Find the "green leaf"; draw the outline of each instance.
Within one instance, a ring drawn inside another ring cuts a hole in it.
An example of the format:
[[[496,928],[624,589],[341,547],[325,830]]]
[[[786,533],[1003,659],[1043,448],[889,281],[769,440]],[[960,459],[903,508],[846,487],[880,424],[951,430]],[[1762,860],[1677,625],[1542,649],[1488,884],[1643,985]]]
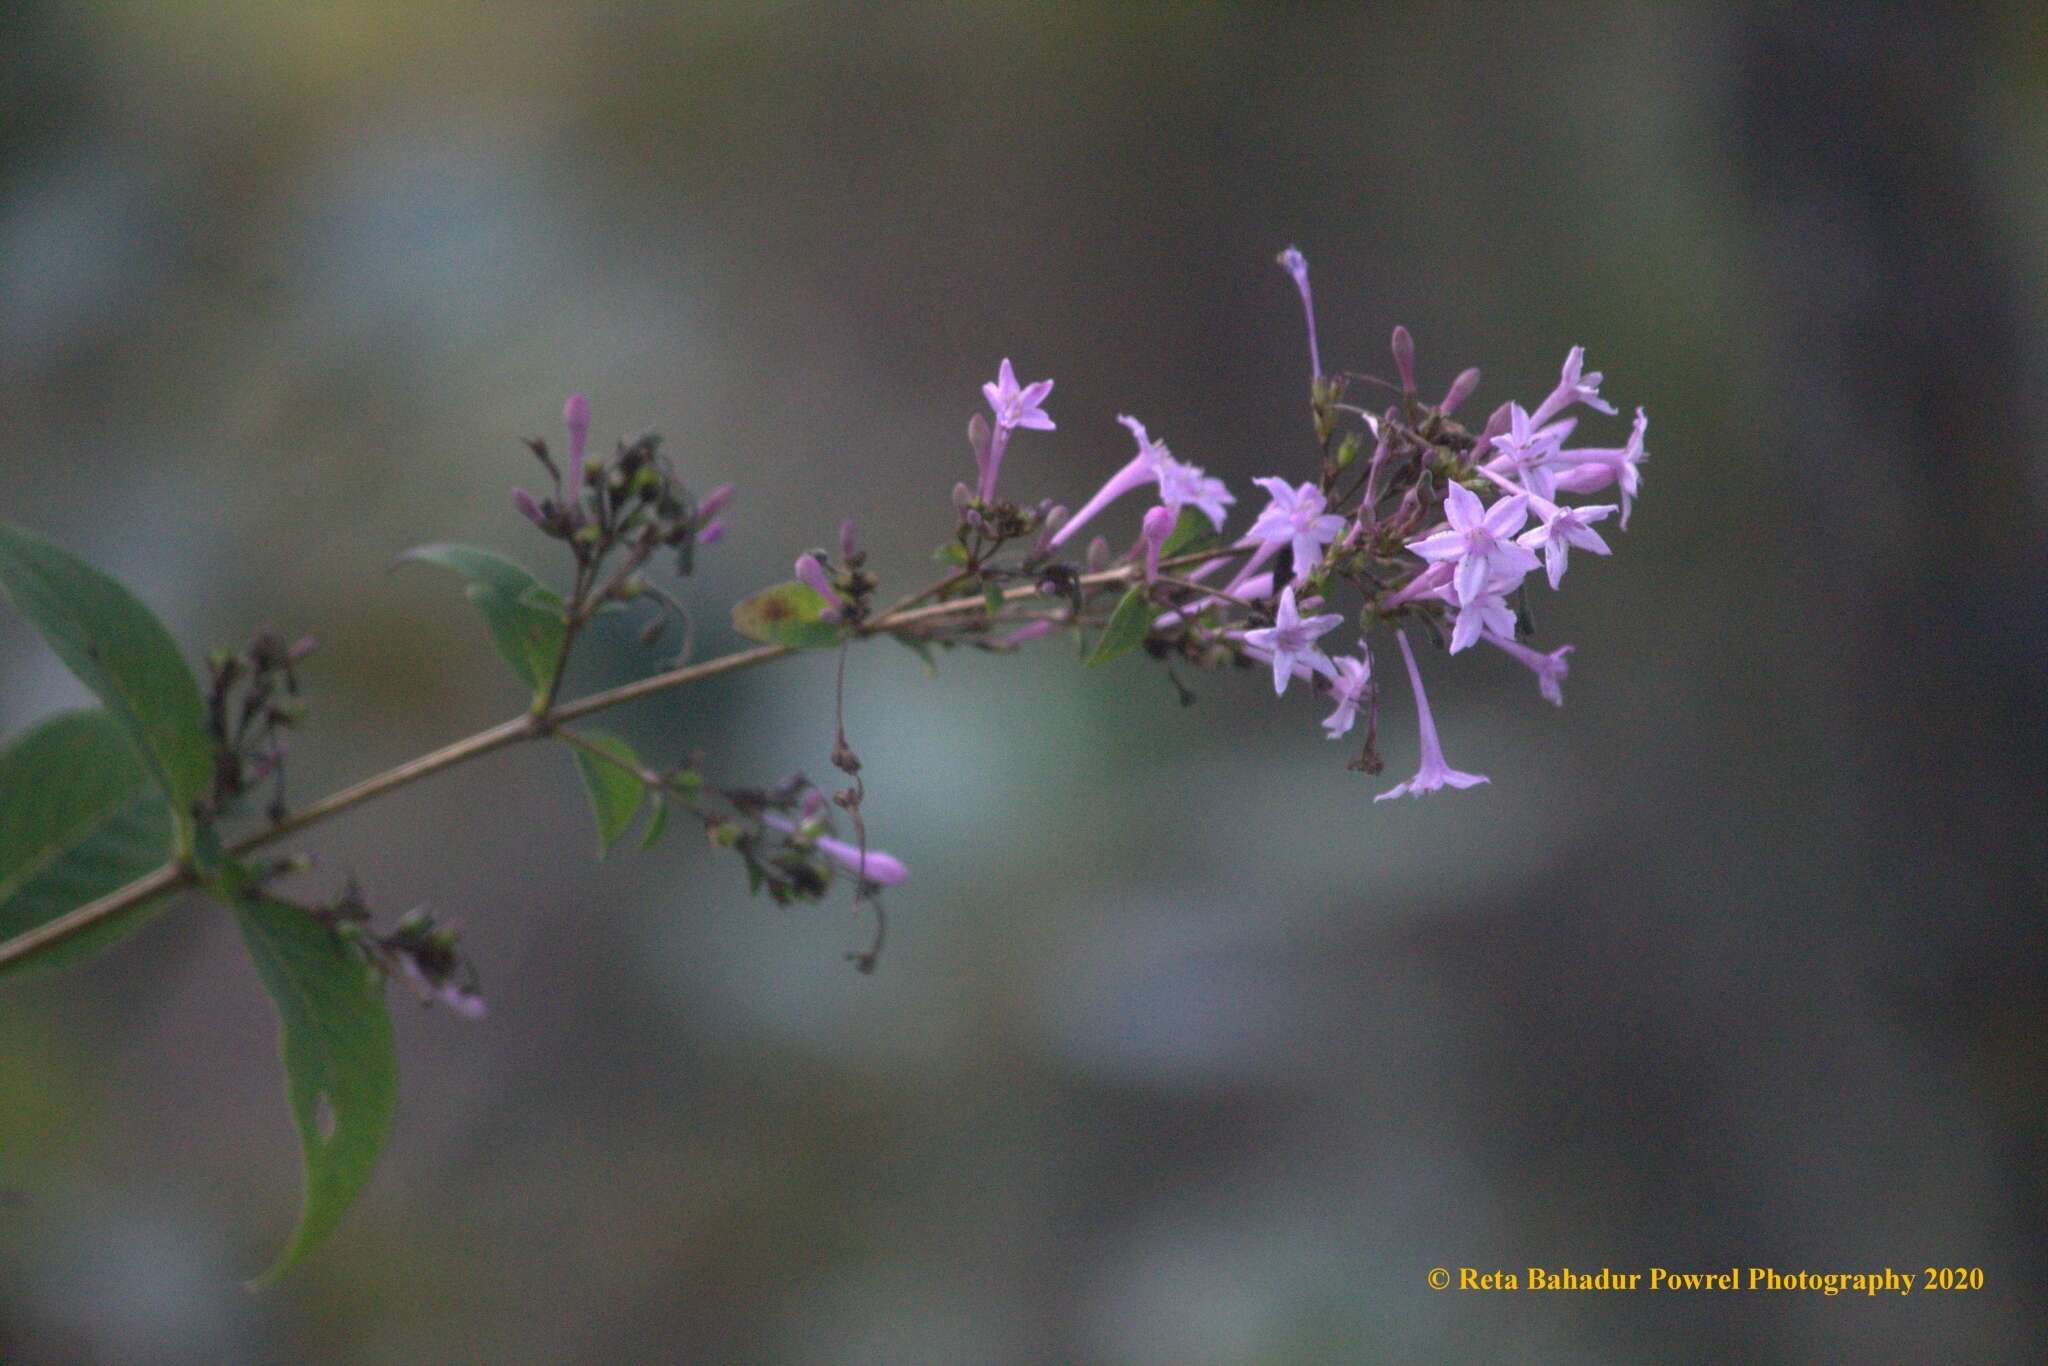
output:
[[[95,709],[62,713],[37,725],[0,753],[0,941],[24,933],[155,870],[173,853],[172,816],[121,725],[103,710]],[[117,915],[0,972],[0,976],[24,976],[66,966],[92,956],[139,927],[163,906],[160,898]]]
[[[932,558],[938,562],[964,567],[968,563],[969,557],[966,547],[956,539],[943,544],[934,551]]]
[[[1161,548],[1162,559],[1204,549],[1217,541],[1215,527],[1207,516],[1193,506],[1183,506],[1173,529]]]
[[[618,762],[608,762],[578,747],[573,752],[598,828],[600,859],[604,856],[630,825],[645,798],[645,786],[638,776],[641,766],[635,753],[625,741],[608,734],[584,731],[581,737]]]
[[[657,796],[652,799],[653,803],[653,811],[644,829],[638,846],[643,850],[653,847],[665,831],[671,804],[663,797]]]
[[[468,580],[467,596],[484,618],[498,652],[539,700],[548,693],[560,655],[566,627],[562,599],[520,565],[491,551],[457,544],[434,544],[413,548],[399,557],[399,562],[416,561],[446,568]]]
[[[1120,657],[1142,644],[1157,613],[1147,598],[1142,585],[1133,585],[1118,603],[1105,627],[1102,635],[1086,662],[1090,666],[1098,666]]]
[[[824,598],[808,585],[793,580],[756,592],[733,607],[731,616],[736,631],[749,639],[801,649],[830,648],[838,644],[842,636],[838,624],[820,619],[828,606]]]
[[[251,1287],[269,1285],[332,1233],[369,1179],[392,1126],[397,1095],[397,1064],[392,1028],[380,975],[347,943],[301,908],[266,899],[253,899],[237,906],[237,916],[250,956],[278,1012],[287,1096],[305,1156],[305,1190],[302,1214],[292,1238],[273,1265]]]
[[[76,676],[98,697],[141,755],[147,772],[168,797],[180,821],[211,784],[213,746],[207,731],[198,687],[174,640],[146,607],[115,580],[45,540],[16,527],[0,523],[0,588]]]
[[[982,589],[985,611],[992,620],[999,616],[1004,605],[1004,592],[999,584],[984,579]]]
[[[913,636],[894,634],[889,637],[897,641],[919,657],[922,663],[924,673],[927,678],[936,678],[939,672],[932,648],[927,641]]]

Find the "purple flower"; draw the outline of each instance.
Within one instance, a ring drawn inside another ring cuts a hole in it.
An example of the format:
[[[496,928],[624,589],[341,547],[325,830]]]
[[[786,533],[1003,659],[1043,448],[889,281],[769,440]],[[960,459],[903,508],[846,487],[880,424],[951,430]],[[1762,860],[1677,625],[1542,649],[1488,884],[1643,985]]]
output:
[[[1576,419],[1567,419],[1539,427],[1528,413],[1518,403],[1508,405],[1508,426],[1492,438],[1492,447],[1499,454],[1489,463],[1502,471],[1537,467],[1557,452],[1576,425]]]
[[[1407,548],[1430,562],[1455,561],[1454,586],[1460,603],[1481,597],[1491,579],[1507,578],[1516,580],[1539,566],[1535,555],[1512,539],[1527,521],[1528,499],[1523,495],[1504,496],[1489,510],[1472,491],[1455,482],[1448,487],[1444,509],[1449,528],[1408,544]]]
[[[1505,601],[1504,591],[1511,591],[1498,580],[1488,583],[1481,592],[1469,598],[1458,597],[1449,653],[1456,654],[1476,643],[1483,630],[1491,630],[1511,635],[1515,628],[1515,614]]]
[[[1138,452],[1104,484],[1093,497],[1068,519],[1050,539],[1050,545],[1058,547],[1116,498],[1150,481],[1158,485],[1161,502],[1177,514],[1181,506],[1196,506],[1220,531],[1226,516],[1225,508],[1235,501],[1221,480],[1207,477],[1200,468],[1175,459],[1164,443],[1151,439],[1142,423],[1127,415],[1117,419],[1130,430],[1137,442]]]
[[[1051,617],[1041,617],[1006,634],[1003,639],[1009,645],[1019,645],[1045,637],[1053,630],[1055,623]]]
[[[715,544],[722,539],[727,527],[722,518],[713,517],[702,525],[696,536],[696,545],[707,546]]]
[[[1391,337],[1391,349],[1402,384],[1404,396],[1412,396],[1416,391],[1414,363],[1415,354],[1412,336],[1404,326],[1396,324]]]
[[[1551,587],[1557,590],[1567,567],[1569,550],[1575,546],[1600,555],[1609,555],[1612,549],[1591,525],[1616,511],[1615,505],[1569,506],[1539,498],[1531,501],[1541,523],[1517,537],[1519,544],[1531,550],[1542,550]]]
[[[1479,368],[1467,368],[1456,377],[1438,406],[1439,411],[1446,416],[1452,413],[1477,387],[1482,376]]]
[[[1575,648],[1568,644],[1546,653],[1525,646],[1504,635],[1488,631],[1484,638],[1527,667],[1536,675],[1542,697],[1556,705],[1562,706],[1561,682],[1567,677],[1569,666],[1566,658]]]
[[[1038,430],[1055,430],[1055,424],[1041,406],[1054,387],[1054,380],[1041,380],[1025,386],[1019,386],[1009,358],[1001,360],[997,381],[983,384],[983,391],[995,418],[994,432],[970,424],[970,440],[974,447],[980,473],[978,495],[984,503],[992,500],[1010,432],[1020,427]]]
[[[1315,640],[1341,624],[1344,618],[1337,614],[1320,615],[1306,619],[1300,618],[1293,588],[1289,586],[1282,592],[1274,627],[1244,631],[1242,638],[1248,644],[1270,654],[1276,695],[1282,695],[1296,666],[1303,665],[1326,676],[1334,677],[1334,667],[1326,653],[1313,647]]]
[[[1306,261],[1297,248],[1290,246],[1279,255],[1278,260],[1294,279],[1302,300],[1306,321],[1313,379],[1320,380],[1323,373],[1320,364],[1316,333],[1316,326]]]
[[[858,846],[821,833],[810,833],[808,823],[802,829],[787,818],[772,812],[765,812],[760,816],[763,824],[807,843],[856,877],[879,886],[896,886],[906,881],[909,875],[904,863],[889,854],[870,849],[863,853]]]
[[[537,527],[546,529],[547,519],[535,499],[526,489],[515,487],[511,494],[513,504],[518,511]]]
[[[437,979],[423,968],[413,952],[400,951],[394,955],[399,967],[424,1004],[439,1003],[461,1018],[473,1021],[483,1019],[487,1014],[487,1005],[480,993],[449,975]]]
[[[1557,491],[1589,494],[1619,481],[1622,496],[1620,526],[1626,531],[1633,500],[1640,490],[1641,477],[1638,465],[1648,458],[1644,445],[1647,423],[1645,411],[1638,407],[1630,438],[1623,448],[1587,449],[1561,451],[1552,459],[1562,467],[1555,476],[1554,486]]]
[[[700,499],[697,506],[697,513],[700,519],[709,519],[714,517],[726,507],[735,493],[735,485],[729,481],[715,486]]]
[[[1149,583],[1157,579],[1162,548],[1174,529],[1177,519],[1175,512],[1163,505],[1148,510],[1143,519],[1141,534],[1145,579]]]
[[[1371,680],[1371,659],[1368,651],[1363,657],[1343,656],[1333,658],[1332,693],[1335,709],[1321,724],[1332,740],[1342,737],[1353,728],[1357,713]]]
[[[1404,795],[1419,796],[1447,786],[1462,789],[1489,782],[1487,777],[1450,768],[1445,761],[1415,659],[1404,632],[1397,632],[1397,641],[1402,652],[1417,706],[1421,762],[1414,777],[1377,796],[1375,801],[1383,801]]]
[[[1295,583],[1307,579],[1321,559],[1324,547],[1345,532],[1345,518],[1325,512],[1326,499],[1314,484],[1305,482],[1294,488],[1279,478],[1267,477],[1253,480],[1269,494],[1269,504],[1251,527],[1247,537],[1269,546],[1290,545],[1293,553]]]
[[[820,595],[828,605],[821,614],[821,619],[827,621],[837,621],[841,615],[839,609],[844,601],[816,556],[807,552],[797,557],[794,566],[795,577]]]
[[[1540,427],[1551,417],[1577,403],[1609,415],[1614,415],[1617,410],[1600,396],[1599,387],[1603,377],[1599,371],[1583,375],[1584,346],[1575,346],[1570,349],[1563,365],[1559,384],[1531,416],[1533,424]]]
[[[983,384],[983,391],[993,413],[998,428],[1025,428],[1048,431],[1055,430],[1055,424],[1041,406],[1054,388],[1054,380],[1041,380],[1022,387],[1018,384],[1010,359],[1001,360],[997,381]]]
[[[567,486],[565,498],[573,517],[580,507],[584,480],[585,449],[590,422],[590,411],[588,402],[584,395],[577,393],[569,396],[564,405],[563,418],[569,437]]]

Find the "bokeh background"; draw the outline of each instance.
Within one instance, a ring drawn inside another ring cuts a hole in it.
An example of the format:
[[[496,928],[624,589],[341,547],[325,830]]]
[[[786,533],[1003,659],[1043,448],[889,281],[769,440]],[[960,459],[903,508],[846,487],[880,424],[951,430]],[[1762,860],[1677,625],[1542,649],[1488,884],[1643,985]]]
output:
[[[1005,485],[1075,500],[1127,454],[1123,411],[1229,480],[1309,467],[1299,312],[1274,252],[1297,241],[1312,260],[1329,362],[1383,372],[1390,325],[1413,328],[1430,383],[1482,364],[1481,405],[1540,397],[1573,342],[1652,420],[1646,496],[1611,562],[1582,558],[1540,625],[1579,647],[1562,712],[1502,658],[1423,659],[1451,759],[1493,777],[1481,791],[1374,806],[1415,753],[1403,687],[1391,697],[1384,780],[1349,773],[1310,704],[1245,676],[1199,680],[1192,710],[1144,660],[1085,672],[1058,646],[1013,659],[862,649],[847,682],[875,840],[912,865],[875,978],[841,961],[867,931],[843,904],[779,912],[691,838],[600,862],[568,758],[539,749],[500,755],[319,829],[314,894],[352,870],[389,914],[421,901],[465,921],[494,1009],[484,1025],[402,1008],[402,1120],[376,1183],[334,1244],[268,1296],[238,1289],[288,1231],[299,1180],[266,1004],[220,915],[188,907],[85,970],[0,994],[0,1356],[10,1361],[1095,1360],[2041,1360],[2044,1315],[2048,516],[2048,26],[2038,5],[682,6],[8,2],[0,15],[0,511],[113,569],[198,653],[268,623],[324,641],[292,781],[308,797],[516,711],[522,701],[451,580],[386,565],[409,544],[453,537],[548,562],[504,498],[572,387],[589,392],[604,438],[656,425],[699,483],[739,481],[730,534],[686,589],[721,649],[724,608],[854,513],[892,585],[920,583],[970,458],[961,431],[999,357],[1056,382],[1057,434],[1019,437]],[[671,696],[618,722],[652,756],[704,748],[727,781],[827,770],[831,664],[819,658]],[[1430,1267],[1983,1267],[1982,1292],[1873,1302],[1808,1296],[1486,1296],[1428,1291]],[[80,692],[14,616],[0,617],[0,722],[12,733]],[[576,686],[623,680],[651,662],[624,631],[600,638]]]

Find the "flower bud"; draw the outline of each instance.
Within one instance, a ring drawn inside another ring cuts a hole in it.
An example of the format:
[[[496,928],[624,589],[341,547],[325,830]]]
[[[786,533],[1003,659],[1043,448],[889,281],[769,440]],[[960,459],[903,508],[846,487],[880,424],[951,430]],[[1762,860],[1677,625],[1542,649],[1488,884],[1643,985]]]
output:
[[[1455,378],[1438,407],[1441,413],[1448,415],[1466,399],[1476,388],[1482,375],[1478,368],[1474,367],[1463,371]]]
[[[716,517],[730,501],[735,492],[735,485],[729,481],[716,486],[700,499],[697,508],[698,516],[702,519],[710,519]]]
[[[1404,395],[1412,397],[1416,391],[1414,368],[1414,347],[1412,336],[1404,326],[1398,325],[1392,330],[1391,351],[1401,380]]]

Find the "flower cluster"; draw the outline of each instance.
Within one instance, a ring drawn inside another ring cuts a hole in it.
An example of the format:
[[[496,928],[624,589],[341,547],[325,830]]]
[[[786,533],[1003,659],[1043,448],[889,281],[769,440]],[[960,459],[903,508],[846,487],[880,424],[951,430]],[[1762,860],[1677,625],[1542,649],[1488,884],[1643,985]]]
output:
[[[1133,602],[1143,629],[1136,638],[1153,656],[1209,668],[1236,666],[1269,669],[1277,695],[1298,681],[1331,702],[1322,726],[1331,740],[1347,735],[1364,715],[1367,739],[1354,767],[1377,773],[1375,637],[1390,631],[1415,699],[1421,760],[1415,776],[1379,795],[1382,799],[1486,782],[1445,762],[1407,628],[1418,629],[1456,655],[1483,641],[1531,670],[1543,698],[1560,705],[1571,645],[1541,651],[1529,644],[1528,580],[1539,572],[1553,591],[1561,586],[1573,550],[1604,556],[1612,551],[1599,526],[1612,516],[1625,529],[1640,487],[1647,420],[1639,408],[1625,443],[1610,447],[1570,446],[1582,412],[1615,415],[1579,346],[1569,350],[1556,386],[1532,407],[1505,402],[1475,431],[1454,416],[1480,382],[1478,369],[1463,370],[1434,404],[1419,397],[1413,339],[1404,327],[1392,332],[1393,379],[1323,371],[1306,261],[1291,247],[1280,259],[1298,287],[1306,317],[1311,369],[1311,414],[1320,457],[1315,479],[1257,478],[1267,502],[1235,540],[1221,536],[1236,500],[1223,482],[1177,456],[1136,417],[1120,416],[1137,449],[1070,517],[1048,502],[991,537],[988,513],[995,508],[996,479],[1013,429],[1054,430],[1043,406],[1053,382],[1019,385],[1008,358],[984,390],[993,416],[969,424],[981,478],[973,495],[955,498],[963,519],[949,556],[961,569],[937,596],[986,593],[986,620],[945,622],[913,634],[944,645],[1006,626],[985,648],[1022,643],[1064,626],[1102,630],[1103,648],[1128,636]],[[1137,539],[1120,555],[1098,535],[1077,565],[1056,554],[1116,501],[1141,490],[1149,501]],[[1018,579],[1036,582],[1039,596],[1065,598],[1065,609],[1048,613],[1003,591]],[[1012,566],[996,557],[1006,540],[1038,531],[1030,552]],[[1378,408],[1347,401],[1358,385],[1384,386],[1393,400]],[[1350,619],[1358,638],[1348,653],[1326,643]],[[1618,502],[1570,502],[1613,489]],[[1097,609],[1125,593],[1114,612]]]
[[[458,927],[441,923],[423,906],[404,914],[389,932],[378,932],[373,927],[371,913],[358,885],[350,878],[337,900],[330,904],[306,908],[309,914],[329,927],[379,971],[407,982],[423,1006],[440,1005],[463,1019],[482,1019],[488,1013],[474,964],[460,953]]]

